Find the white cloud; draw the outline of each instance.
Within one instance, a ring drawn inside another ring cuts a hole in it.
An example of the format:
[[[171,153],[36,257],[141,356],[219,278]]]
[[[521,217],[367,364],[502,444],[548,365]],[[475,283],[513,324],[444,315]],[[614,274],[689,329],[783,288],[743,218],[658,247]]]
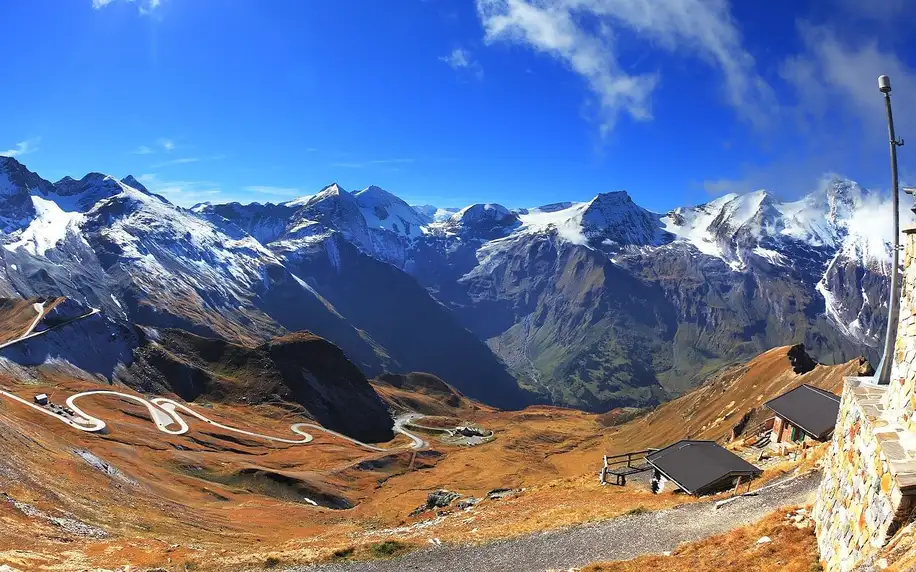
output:
[[[723,179],[711,179],[702,181],[702,186],[705,191],[716,197],[731,193],[735,193],[742,194],[751,192],[755,189],[750,181],[746,180],[721,178]]]
[[[299,188],[258,185],[257,185],[243,187],[245,191],[269,195],[286,196],[299,196],[301,193]]]
[[[127,2],[136,3],[138,11],[142,14],[150,14],[161,5],[161,0],[120,0]],[[100,10],[116,0],[92,0],[92,7],[97,10]]]
[[[167,152],[171,152],[175,148],[175,144],[172,139],[162,138],[158,142]]]
[[[726,101],[753,123],[765,123],[766,109],[772,100],[772,90],[756,72],[754,58],[743,48],[741,38],[725,0],[475,0],[488,43],[503,41],[527,46],[556,58],[585,79],[598,101],[601,112],[601,129],[603,134],[612,130],[619,116],[624,113],[637,120],[652,119],[651,96],[660,80],[659,72],[629,73],[619,59],[618,31],[627,30],[641,39],[674,53],[695,55],[720,70],[724,76]]]
[[[447,56],[439,57],[439,60],[446,63],[456,71],[468,71],[481,80],[483,76],[483,68],[478,62],[474,60],[470,51],[460,48],[456,48]]]
[[[828,127],[823,121],[834,122],[826,117],[829,111],[839,109],[844,116],[859,121],[867,133],[877,135],[886,131],[884,100],[878,89],[877,77],[882,74],[890,75],[897,132],[916,133],[916,115],[907,112],[916,105],[916,72],[905,64],[891,51],[882,51],[874,39],[857,45],[843,40],[830,27],[802,24],[799,31],[806,48],[803,53],[785,60],[780,69],[781,76],[797,89],[799,110],[810,120],[817,121],[817,128]]]
[[[154,150],[148,146],[142,145],[141,145],[133,152],[134,154],[143,155],[150,154],[154,153]]]
[[[153,193],[161,194],[174,203],[185,206],[191,206],[197,203],[209,200],[213,200],[215,196],[219,195],[223,192],[218,184],[210,181],[163,180],[156,174],[142,174],[136,178],[147,187]]]
[[[32,138],[16,143],[15,148],[4,151],[0,151],[0,156],[11,157],[15,157],[38,151],[41,138],[36,136],[36,138]]]

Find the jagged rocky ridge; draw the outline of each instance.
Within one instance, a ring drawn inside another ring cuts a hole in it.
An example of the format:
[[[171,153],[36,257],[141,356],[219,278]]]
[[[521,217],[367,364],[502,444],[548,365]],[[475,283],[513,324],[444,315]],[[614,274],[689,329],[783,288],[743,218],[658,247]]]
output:
[[[50,184],[11,159],[0,159],[0,200],[4,201],[0,293],[23,295],[66,295],[103,309],[108,319],[182,329],[254,345],[286,332],[307,329],[338,344],[369,376],[384,371],[431,371],[469,396],[506,407],[541,401],[594,409],[653,404],[696,384],[711,370],[774,346],[803,342],[821,362],[843,361],[864,354],[873,360],[882,331],[889,256],[887,239],[871,221],[883,207],[880,200],[851,181],[826,178],[818,191],[798,201],[782,202],[765,191],[722,197],[706,204],[657,214],[637,206],[626,192],[604,193],[585,203],[561,203],[514,211],[497,204],[472,205],[462,209],[416,208],[376,186],[352,194],[334,183],[316,194],[280,204],[203,204],[186,211],[151,193],[132,177],[121,181],[100,175]]]

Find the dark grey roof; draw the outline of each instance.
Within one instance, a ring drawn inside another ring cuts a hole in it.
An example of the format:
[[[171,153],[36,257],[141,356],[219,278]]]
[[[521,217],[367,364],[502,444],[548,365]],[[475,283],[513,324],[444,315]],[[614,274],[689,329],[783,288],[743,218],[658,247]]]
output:
[[[812,437],[820,439],[826,436],[834,429],[838,415],[840,398],[834,394],[809,385],[804,384],[764,404],[777,414],[800,428]]]
[[[646,456],[647,461],[680,487],[689,493],[694,494],[704,490],[728,477],[760,474],[761,470],[743,459],[712,441],[683,440]]]

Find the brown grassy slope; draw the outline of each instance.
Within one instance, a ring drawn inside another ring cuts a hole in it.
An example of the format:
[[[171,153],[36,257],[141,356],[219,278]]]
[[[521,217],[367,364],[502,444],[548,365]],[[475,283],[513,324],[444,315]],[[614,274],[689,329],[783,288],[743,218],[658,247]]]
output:
[[[748,428],[773,414],[763,407],[764,402],[805,383],[836,393],[841,391],[844,377],[858,375],[869,366],[862,359],[833,366],[819,365],[805,374],[795,374],[787,356],[791,347],[785,346],[769,350],[745,364],[730,367],[716,374],[700,387],[632,421],[616,427],[596,429],[596,435],[586,440],[562,459],[571,464],[584,463],[586,458],[648,447],[661,447],[685,438],[717,440],[728,435],[734,425],[747,413],[752,414]]]
[[[739,528],[726,533],[695,542],[681,545],[668,556],[646,556],[624,561],[593,564],[583,569],[583,572],[644,572],[648,570],[664,571],[719,572],[759,572],[766,571],[797,572],[809,572],[820,570],[816,541],[812,527],[800,529],[787,522],[784,511],[776,511],[755,524]],[[764,536],[768,536],[772,542],[760,544],[756,542]]]
[[[374,389],[392,408],[402,411],[414,411],[425,415],[450,416],[472,415],[479,411],[494,411],[494,408],[485,405],[466,397],[453,387],[434,375],[420,372],[414,372],[406,374],[384,374],[371,380]]]
[[[431,537],[449,541],[482,541],[613,516],[642,505],[653,510],[686,501],[683,495],[651,495],[632,483],[625,488],[599,486],[596,481],[602,454],[665,444],[687,436],[714,437],[727,430],[732,418],[803,381],[836,390],[843,376],[857,373],[859,363],[820,367],[801,376],[793,373],[787,359],[788,348],[780,348],[757,357],[735,374],[719,376],[706,386],[633,422],[609,429],[602,426],[597,415],[554,407],[534,407],[518,412],[503,412],[465,402],[448,415],[472,421],[496,432],[496,440],[477,447],[459,448],[433,442],[433,452],[414,458],[410,452],[373,453],[315,431],[315,443],[301,447],[266,443],[193,421],[188,435],[170,436],[157,432],[142,408],[115,398],[88,398],[79,405],[110,423],[107,435],[84,435],[21,405],[0,401],[0,490],[56,516],[63,509],[83,521],[110,531],[111,539],[84,539],[20,513],[0,498],[0,562],[9,562],[21,569],[77,569],[91,565],[110,568],[120,565],[162,566],[193,562],[201,569],[235,569],[262,564],[275,553],[285,565],[329,557],[332,551],[395,537],[426,545]],[[433,489],[444,488],[479,497],[496,487],[525,487],[525,492],[515,498],[483,503],[470,512],[412,532],[385,532],[429,518],[408,516]],[[287,437],[289,424],[305,419],[281,405],[215,404],[200,410],[218,422]],[[36,387],[0,380],[26,399],[38,392],[49,392],[55,402],[93,385],[44,370]],[[132,486],[90,467],[72,453],[76,449],[89,450],[139,483]],[[345,499],[356,507],[340,511],[295,501],[301,490]],[[432,404],[436,399],[420,391],[417,398]],[[281,477],[260,478],[265,470]]]
[[[318,431],[312,444],[297,446],[261,441],[189,419],[191,432],[176,437],[157,432],[144,408],[115,397],[99,396],[82,399],[78,405],[108,422],[108,430],[102,434],[83,434],[16,402],[0,398],[0,491],[51,516],[67,516],[108,531],[110,539],[85,538],[19,511],[0,496],[0,560],[24,570],[52,568],[71,570],[84,566],[149,565],[215,559],[220,553],[256,553],[264,546],[274,546],[298,538],[314,538],[333,529],[342,536],[357,531],[369,517],[360,510],[337,510],[334,505],[361,504],[372,495],[380,476],[406,470],[410,458],[389,460],[387,468],[359,467],[363,461],[384,457]],[[232,406],[216,404],[199,410],[218,422],[280,437],[291,437],[289,423],[304,420],[276,406]],[[61,404],[67,395],[99,386],[77,381],[45,378],[40,385],[22,386],[0,379],[0,384],[26,399],[39,392],[49,393],[53,401]],[[116,468],[125,478],[104,474],[76,455],[76,451],[88,451]],[[304,495],[328,507],[315,507],[301,500]],[[418,461],[416,468],[430,467],[434,459]],[[168,548],[175,544],[184,547],[176,552]]]

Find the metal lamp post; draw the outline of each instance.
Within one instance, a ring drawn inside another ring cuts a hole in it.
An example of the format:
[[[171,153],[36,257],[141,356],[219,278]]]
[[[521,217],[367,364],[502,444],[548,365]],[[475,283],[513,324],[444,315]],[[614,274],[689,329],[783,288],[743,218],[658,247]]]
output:
[[[899,315],[899,281],[898,277],[899,269],[899,209],[897,155],[897,147],[904,144],[903,140],[897,140],[895,134],[891,101],[891,87],[889,77],[881,74],[878,79],[879,91],[884,94],[888,126],[892,183],[893,225],[893,245],[887,328],[882,357],[875,374],[875,383],[889,385],[891,369],[893,362]]]

